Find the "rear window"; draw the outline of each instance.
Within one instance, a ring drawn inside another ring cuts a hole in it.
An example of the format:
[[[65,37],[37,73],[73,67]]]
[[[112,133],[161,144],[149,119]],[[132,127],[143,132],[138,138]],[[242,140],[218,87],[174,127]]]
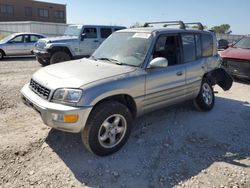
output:
[[[109,37],[112,32],[111,28],[101,28],[100,30],[101,34],[101,38],[105,38]]]
[[[213,39],[212,35],[208,34],[202,34],[202,55],[203,57],[212,56],[213,54]]]

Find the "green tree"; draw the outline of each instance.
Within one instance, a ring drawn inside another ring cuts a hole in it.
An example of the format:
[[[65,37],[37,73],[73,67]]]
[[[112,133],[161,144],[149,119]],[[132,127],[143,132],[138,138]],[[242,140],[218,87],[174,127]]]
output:
[[[231,33],[230,26],[229,24],[222,24],[219,26],[215,26],[210,29],[217,33],[226,34],[227,34]]]
[[[139,24],[141,23],[137,22],[135,23],[129,27],[132,28],[137,28],[142,27],[144,26]]]

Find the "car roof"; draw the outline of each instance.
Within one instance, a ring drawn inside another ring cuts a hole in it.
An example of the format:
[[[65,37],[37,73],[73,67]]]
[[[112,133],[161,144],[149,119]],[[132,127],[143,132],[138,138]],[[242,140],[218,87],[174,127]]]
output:
[[[13,35],[17,36],[18,35],[26,35],[24,34],[33,35],[38,35],[46,37],[45,35],[39,33],[25,32],[21,32],[19,33],[14,33]]]
[[[211,34],[213,32],[208,31],[192,29],[180,29],[174,28],[158,27],[142,27],[138,28],[133,28],[125,29],[117,32],[136,32],[153,33],[157,32],[162,33],[167,33],[165,32],[174,33],[179,33],[183,32],[194,33],[207,33]]]
[[[72,24],[68,26],[75,26],[84,27],[82,26],[89,27],[108,27],[121,28],[127,28],[124,26],[120,26],[106,25],[94,25],[80,24]]]

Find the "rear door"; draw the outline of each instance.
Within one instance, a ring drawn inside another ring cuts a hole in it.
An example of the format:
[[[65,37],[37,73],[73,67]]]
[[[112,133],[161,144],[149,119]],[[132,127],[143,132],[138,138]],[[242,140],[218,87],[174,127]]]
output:
[[[193,98],[197,96],[199,92],[203,75],[205,74],[207,67],[207,59],[202,57],[202,48],[201,35],[198,33],[184,33],[180,36],[182,37],[183,55],[183,60],[186,65],[186,94],[187,98]]]
[[[28,35],[24,35],[24,54],[29,55],[33,54],[30,52],[32,51],[34,47],[36,42],[41,38],[41,36],[30,34],[32,35],[26,34]]]
[[[112,28],[110,27],[100,27],[100,44],[107,38],[112,34]]]
[[[86,56],[90,56],[95,50],[96,49],[97,49],[100,44],[100,40],[98,36],[98,28],[96,27],[85,27],[83,30],[83,34],[85,34],[85,36],[80,42],[80,55]]]

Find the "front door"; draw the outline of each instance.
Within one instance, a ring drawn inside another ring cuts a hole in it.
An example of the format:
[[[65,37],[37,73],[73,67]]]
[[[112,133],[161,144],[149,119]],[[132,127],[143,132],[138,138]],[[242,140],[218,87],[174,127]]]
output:
[[[15,37],[9,41],[8,42],[6,45],[6,54],[7,56],[11,55],[9,56],[14,55],[22,55],[23,53],[24,44],[24,40],[23,35],[19,35]]]
[[[156,43],[155,48],[152,54],[152,58],[163,57],[168,60],[168,66],[164,68],[151,68],[147,69],[146,84],[146,94],[144,102],[144,112],[148,112],[168,105],[173,104],[185,98],[185,85],[186,69],[186,65],[182,63],[181,58],[180,43],[180,39],[179,35],[163,35],[158,38]]]
[[[83,56],[88,56],[92,55],[93,52],[98,48],[100,44],[100,40],[98,36],[98,34],[97,27],[86,27],[85,29],[84,27],[83,34],[85,34],[85,35],[80,41],[80,55]]]

